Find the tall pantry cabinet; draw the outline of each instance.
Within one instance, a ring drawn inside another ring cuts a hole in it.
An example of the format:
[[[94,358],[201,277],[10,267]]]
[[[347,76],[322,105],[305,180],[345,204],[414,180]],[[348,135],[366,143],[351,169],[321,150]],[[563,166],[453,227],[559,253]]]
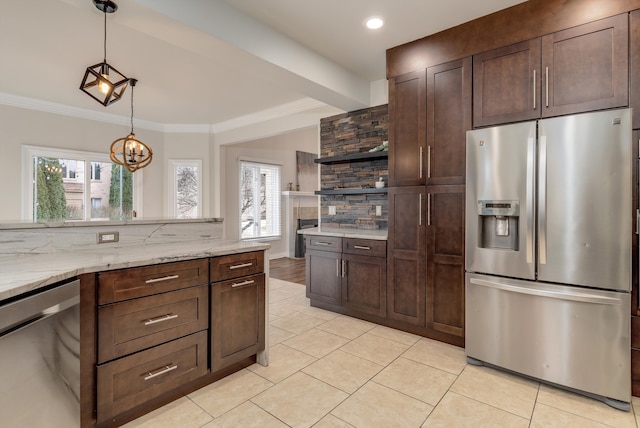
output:
[[[415,325],[428,336],[461,346],[464,344],[464,195],[466,130],[471,128],[471,58],[464,58],[390,79],[389,104],[390,126],[389,181],[388,300],[387,317]]]

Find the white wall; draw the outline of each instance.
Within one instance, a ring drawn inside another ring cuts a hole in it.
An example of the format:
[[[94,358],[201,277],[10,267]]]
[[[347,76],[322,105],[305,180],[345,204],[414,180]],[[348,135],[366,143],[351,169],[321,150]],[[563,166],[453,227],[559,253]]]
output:
[[[221,156],[224,172],[221,187],[224,191],[222,197],[223,213],[225,229],[225,238],[234,240],[239,238],[240,227],[239,222],[239,157],[246,157],[259,160],[282,162],[281,190],[285,190],[289,182],[296,183],[296,151],[302,151],[317,154],[319,146],[318,135],[318,125],[304,129],[266,138],[240,143],[221,146]],[[271,245],[270,258],[287,257],[286,251],[286,234],[281,239],[265,241]],[[284,226],[284,210],[282,208],[283,220]]]

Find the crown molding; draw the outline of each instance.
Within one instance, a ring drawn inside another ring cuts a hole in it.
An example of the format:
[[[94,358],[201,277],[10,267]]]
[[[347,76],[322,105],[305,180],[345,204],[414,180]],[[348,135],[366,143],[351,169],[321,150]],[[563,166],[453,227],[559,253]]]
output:
[[[168,133],[193,133],[212,134],[224,132],[291,115],[325,106],[322,102],[309,98],[304,98],[292,102],[214,124],[163,124],[145,120],[135,119],[136,128]],[[56,114],[118,125],[129,126],[130,122],[130,117],[121,116],[37,99],[0,92],[0,105],[4,105]]]

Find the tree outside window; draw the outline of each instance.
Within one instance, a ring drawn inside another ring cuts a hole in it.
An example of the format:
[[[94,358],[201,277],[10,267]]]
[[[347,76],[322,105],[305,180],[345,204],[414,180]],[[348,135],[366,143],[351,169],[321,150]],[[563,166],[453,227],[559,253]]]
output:
[[[280,166],[271,164],[246,161],[240,161],[240,239],[247,239],[280,236]]]

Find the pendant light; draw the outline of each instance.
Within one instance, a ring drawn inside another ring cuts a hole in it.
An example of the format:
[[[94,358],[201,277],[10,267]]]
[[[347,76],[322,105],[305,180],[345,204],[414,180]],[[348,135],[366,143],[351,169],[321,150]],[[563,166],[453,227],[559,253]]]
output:
[[[128,80],[131,87],[131,133],[126,137],[117,139],[111,144],[110,153],[110,159],[115,163],[123,166],[132,173],[139,169],[143,168],[151,163],[153,154],[151,148],[136,138],[134,133],[133,122],[133,90],[138,80],[132,78]]]
[[[118,7],[112,0],[93,0],[94,5],[104,13],[104,51],[103,62],[87,67],[80,88],[84,92],[103,105],[107,106],[121,99],[126,89],[129,80],[116,69],[107,63],[106,56],[106,42],[107,38],[106,27],[106,19],[107,13],[114,13]]]

